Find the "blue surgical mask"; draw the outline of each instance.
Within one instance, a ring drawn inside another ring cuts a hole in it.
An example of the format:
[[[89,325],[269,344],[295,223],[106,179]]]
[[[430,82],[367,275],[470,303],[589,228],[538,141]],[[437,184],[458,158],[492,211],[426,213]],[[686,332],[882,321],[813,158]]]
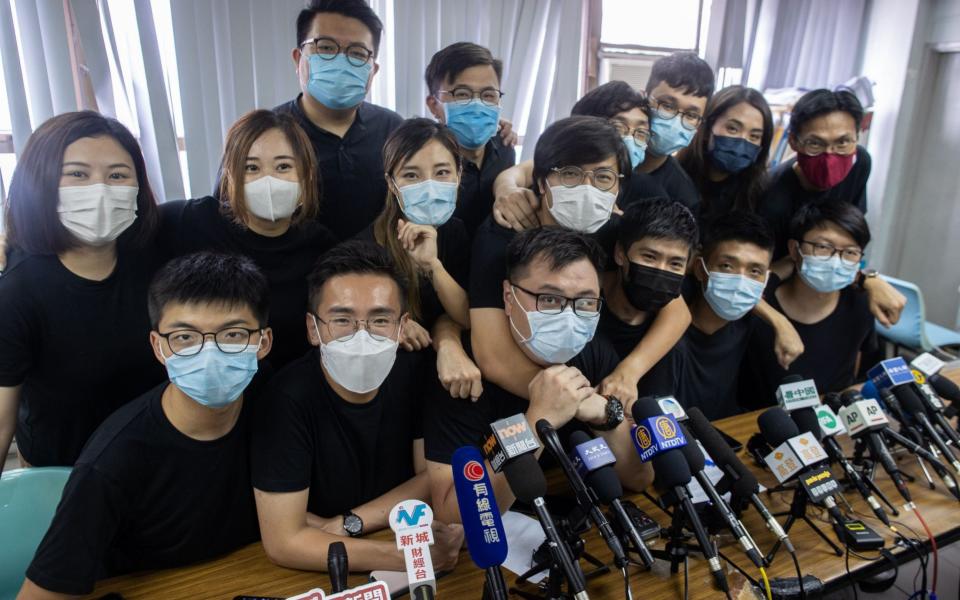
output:
[[[306,90],[319,102],[328,108],[337,110],[351,108],[361,103],[366,95],[366,88],[373,65],[370,61],[361,66],[352,65],[342,53],[337,55],[332,59],[326,60],[316,54],[308,57],[309,65],[309,77]]]
[[[760,282],[739,274],[732,274],[708,271],[705,263],[701,257],[704,270],[708,275],[709,279],[704,293],[704,297],[711,309],[721,318],[728,321],[733,321],[741,318],[755,307],[762,298],[766,281]]]
[[[760,151],[760,146],[740,137],[721,136],[713,135],[713,147],[708,151],[711,161],[715,167],[724,172],[732,174],[739,173],[754,164]]]
[[[525,311],[532,335],[525,339],[510,319],[510,324],[521,338],[524,345],[535,355],[547,364],[564,364],[579,354],[594,335],[599,319],[598,317],[582,317],[573,312],[572,305],[557,314],[546,314],[539,311]],[[512,295],[517,296],[514,289]]]
[[[501,106],[491,106],[484,104],[479,98],[475,98],[466,104],[450,103],[443,103],[446,125],[452,130],[460,145],[468,149],[477,149],[486,144],[497,132],[501,110]]]
[[[443,182],[429,179],[418,183],[398,188],[402,202],[402,210],[407,219],[416,224],[438,226],[447,222],[455,212],[458,188],[458,184],[453,182]]]
[[[169,380],[185,394],[201,405],[212,408],[219,408],[229,405],[238,399],[251,381],[258,369],[257,354],[259,347],[249,347],[238,353],[225,353],[218,348],[214,341],[205,342],[200,352],[191,356],[182,356],[175,354],[164,358]]]
[[[826,293],[840,290],[852,284],[856,278],[859,267],[859,263],[849,264],[845,262],[837,255],[824,259],[807,255],[801,255],[802,260],[799,272],[802,279],[811,287],[819,292]]]
[[[646,144],[638,144],[632,136],[624,136],[622,139],[628,151],[631,162],[631,167],[634,169],[641,164],[645,160]]]
[[[651,120],[651,135],[648,147],[651,153],[658,156],[667,156],[688,146],[695,134],[695,130],[688,130],[682,124],[682,118],[678,115],[670,119],[663,119],[655,114]]]

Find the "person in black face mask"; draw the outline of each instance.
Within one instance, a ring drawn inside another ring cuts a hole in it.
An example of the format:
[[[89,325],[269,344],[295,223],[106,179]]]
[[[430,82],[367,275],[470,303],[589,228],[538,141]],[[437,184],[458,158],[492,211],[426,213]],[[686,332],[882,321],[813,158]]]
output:
[[[616,269],[607,273],[603,284],[605,300],[597,332],[607,337],[622,360],[640,344],[660,310],[680,295],[687,264],[697,240],[698,232],[696,221],[689,209],[675,201],[641,201],[629,207],[621,219],[614,255]],[[638,387],[639,395],[674,395],[680,376],[680,355],[675,347],[639,380]]]

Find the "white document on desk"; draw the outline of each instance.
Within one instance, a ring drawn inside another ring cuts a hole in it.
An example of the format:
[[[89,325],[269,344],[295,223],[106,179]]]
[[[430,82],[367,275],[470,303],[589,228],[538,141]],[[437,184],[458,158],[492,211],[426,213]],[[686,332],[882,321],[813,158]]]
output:
[[[718,467],[702,445],[697,440],[697,443],[703,453],[705,460],[704,472],[715,487],[725,473]],[[696,479],[694,477],[687,486],[694,504],[705,503],[709,502],[709,498]],[[728,492],[722,495],[723,499],[729,502],[732,494]],[[758,486],[760,493],[766,489],[762,484]]]
[[[520,575],[526,572],[532,565],[533,552],[545,541],[546,536],[538,520],[513,511],[507,511],[502,517],[503,526],[508,544],[508,552],[503,566],[516,575]],[[529,581],[535,584],[546,578],[548,571],[544,571],[531,577]]]

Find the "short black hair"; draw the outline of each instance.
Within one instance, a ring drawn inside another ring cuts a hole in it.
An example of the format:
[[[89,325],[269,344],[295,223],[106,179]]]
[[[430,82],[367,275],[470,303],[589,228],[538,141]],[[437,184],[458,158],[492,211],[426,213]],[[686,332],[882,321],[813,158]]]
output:
[[[772,255],[775,245],[774,235],[767,221],[755,213],[743,210],[733,210],[714,219],[702,231],[702,255],[707,258],[720,243],[731,241],[750,243],[767,251]]]
[[[859,132],[864,113],[863,107],[855,94],[846,90],[834,91],[827,89],[819,89],[808,92],[798,99],[794,106],[790,116],[790,134],[796,137],[804,125],[812,119],[831,113],[840,111],[848,113],[855,121],[855,129]]]
[[[320,302],[322,289],[326,282],[336,276],[351,274],[366,274],[381,275],[392,279],[399,287],[402,312],[406,310],[407,282],[404,276],[399,272],[386,249],[374,242],[358,240],[350,240],[342,243],[329,250],[319,258],[307,279],[310,311],[313,311]]]
[[[592,116],[608,119],[612,118],[618,114],[639,108],[650,117],[650,107],[644,94],[640,93],[627,83],[623,81],[610,81],[589,91],[576,102],[571,111],[571,116],[579,115]]]
[[[601,247],[589,236],[555,226],[547,226],[523,231],[515,235],[506,247],[506,266],[508,278],[512,281],[514,277],[522,272],[536,259],[541,256],[547,260],[551,271],[557,271],[576,261],[583,259],[588,259],[600,275],[603,271],[605,256]]]
[[[498,82],[502,79],[503,64],[501,60],[495,59],[488,48],[470,42],[457,42],[442,49],[433,55],[425,71],[425,82],[431,95],[436,95],[444,81],[448,79],[453,80],[466,69],[477,66],[491,66],[495,72]]]
[[[631,204],[625,211],[620,221],[618,231],[618,243],[626,254],[635,242],[647,238],[682,241],[692,250],[696,246],[698,238],[698,226],[695,218],[689,209],[679,202],[673,200],[649,199]]]
[[[298,15],[296,22],[297,47],[299,48],[304,41],[315,17],[322,13],[332,13],[359,20],[365,25],[372,34],[374,55],[378,53],[383,27],[383,23],[365,0],[310,0],[306,6]]]
[[[553,168],[582,165],[600,162],[612,156],[616,158],[619,173],[624,176],[620,181],[620,192],[624,190],[632,169],[630,159],[625,146],[617,129],[605,119],[592,116],[573,116],[556,121],[545,129],[537,141],[533,157],[534,164],[533,168],[534,190],[538,189],[537,182],[545,180]]]
[[[648,95],[658,85],[663,82],[673,88],[679,89],[688,94],[709,99],[713,94],[715,87],[715,76],[709,65],[694,52],[688,51],[674,53],[659,59],[654,64],[645,88]]]
[[[801,241],[809,231],[822,226],[827,222],[833,223],[850,235],[861,248],[865,249],[871,238],[869,227],[862,211],[854,205],[846,201],[833,199],[811,202],[804,205],[796,212],[791,220],[789,230],[789,239]]]
[[[266,278],[254,262],[246,256],[208,252],[198,252],[171,260],[158,271],[151,282],[148,293],[148,313],[153,329],[158,327],[165,307],[171,303],[195,304],[200,303],[222,303],[232,307],[246,306],[250,308],[261,327],[266,326],[269,314],[269,290]]]

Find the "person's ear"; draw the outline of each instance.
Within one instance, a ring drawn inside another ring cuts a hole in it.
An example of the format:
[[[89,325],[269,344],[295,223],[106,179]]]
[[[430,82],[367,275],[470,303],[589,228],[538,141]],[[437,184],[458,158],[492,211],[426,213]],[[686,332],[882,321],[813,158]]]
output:
[[[615,245],[614,254],[614,262],[618,267],[622,267],[627,264],[628,260],[624,251],[620,243],[618,241]]]
[[[307,312],[305,315],[305,324],[309,343],[313,346],[320,346],[321,342],[319,335],[319,324],[313,314]]]
[[[149,334],[150,345],[155,357],[161,364],[165,365],[167,357],[162,353],[162,346],[164,343],[164,338],[162,338],[156,330],[152,330]]]
[[[372,70],[367,82],[366,89],[369,93],[373,78],[375,77],[379,70],[379,63],[375,62],[374,61]]]
[[[791,258],[797,266],[799,268],[802,258],[799,248],[799,243],[795,240],[788,240],[788,252]]]
[[[510,317],[513,305],[512,296],[513,298],[512,290],[512,286],[508,280],[504,280],[502,283],[504,310],[507,317]]]
[[[433,95],[428,95],[425,100],[427,107],[430,112],[438,122],[445,124],[445,114],[441,102]]]
[[[257,353],[257,359],[262,360],[267,356],[272,348],[273,334],[271,327],[266,327],[261,332],[261,336]]]
[[[799,153],[799,143],[795,133],[791,131],[791,132],[788,136],[788,143],[790,147],[794,152]]]
[[[299,68],[300,62],[302,55],[302,50],[299,47],[292,49],[291,56],[295,66],[295,70],[296,68],[299,73]]]
[[[692,269],[695,279],[701,283],[703,283],[707,281],[709,277],[705,263],[705,259],[706,258],[699,254],[694,259]]]

